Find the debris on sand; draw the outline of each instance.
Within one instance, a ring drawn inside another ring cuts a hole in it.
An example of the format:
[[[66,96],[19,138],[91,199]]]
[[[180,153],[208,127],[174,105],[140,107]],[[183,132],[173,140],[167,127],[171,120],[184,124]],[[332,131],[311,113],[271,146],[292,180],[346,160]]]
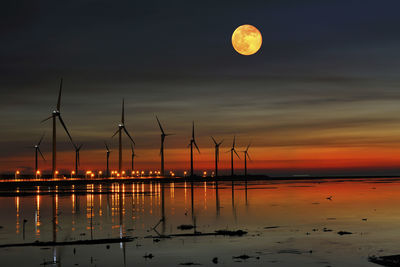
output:
[[[391,255],[389,256],[379,256],[381,257],[374,256],[370,256],[368,259],[370,262],[381,265],[386,266],[400,266],[400,255]]]
[[[247,234],[247,232],[242,230],[231,231],[229,230],[219,230],[215,231],[216,236],[217,235],[232,236],[242,236],[246,234]]]
[[[275,229],[281,227],[279,226],[267,226],[269,227],[264,227],[264,229]]]
[[[325,199],[329,200],[332,200],[332,197],[334,196],[330,196]]]
[[[212,260],[212,261],[214,264],[218,264],[218,257],[214,257]]]
[[[336,218],[332,217],[328,218],[326,219],[328,220],[336,220]]]
[[[323,232],[332,232],[332,230],[324,227],[323,230]]]
[[[82,245],[90,245],[101,244],[126,242],[130,242],[134,240],[134,238],[130,237],[124,237],[120,238],[115,238],[99,239],[87,240],[67,241],[57,242],[51,241],[47,242],[37,241],[30,243],[20,243],[4,244],[0,245],[0,248],[11,247],[22,247],[33,246],[42,247],[57,246],[61,246]]]
[[[177,228],[177,229],[182,230],[190,230],[194,228],[194,226],[193,225],[189,225],[181,224],[183,225],[179,225]]]
[[[369,219],[365,218],[362,218],[363,221],[367,221]]]
[[[250,258],[251,258],[251,256],[245,254],[238,256],[234,256],[233,259],[237,259],[246,260]]]
[[[247,234],[247,232],[242,230],[230,231],[232,230],[218,230],[214,232],[211,232],[203,233],[197,231],[193,233],[188,233],[174,234],[166,235],[150,236],[146,236],[143,238],[154,238],[152,239],[159,238],[157,239],[166,238],[179,237],[206,236],[242,236]]]
[[[152,253],[148,254],[146,253],[143,257],[147,259],[148,257],[148,259],[152,259],[154,256]]]
[[[352,232],[344,231],[340,231],[336,234],[343,235],[348,235],[352,234]]]
[[[185,262],[187,263],[180,263],[179,265],[189,266],[194,265],[202,265],[198,263],[189,262]]]
[[[280,250],[279,249],[278,254],[295,254],[299,255],[303,253],[299,250],[295,249],[283,249],[285,250]]]

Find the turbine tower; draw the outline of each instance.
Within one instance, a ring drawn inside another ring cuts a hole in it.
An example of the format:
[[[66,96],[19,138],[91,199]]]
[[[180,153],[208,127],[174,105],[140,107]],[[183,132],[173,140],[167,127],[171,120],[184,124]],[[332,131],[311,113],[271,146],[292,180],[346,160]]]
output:
[[[190,149],[190,153],[191,169],[191,177],[195,176],[194,175],[193,162],[193,145],[195,146],[199,154],[200,154],[200,151],[197,145],[195,140],[194,127],[194,120],[192,123],[192,139],[190,141],[190,145],[189,143]]]
[[[165,175],[164,168],[164,145],[165,137],[168,136],[173,135],[171,134],[166,134],[163,129],[161,124],[157,116],[156,117],[160,130],[161,130],[161,146],[160,150],[161,162],[161,175],[163,176]]]
[[[46,161],[40,149],[40,145],[44,137],[44,134],[43,134],[39,141],[35,146],[34,144],[35,152],[35,176],[38,170],[38,153],[39,153],[44,161]]]
[[[124,98],[122,101],[122,112],[121,121],[118,125],[118,129],[114,134],[112,137],[113,137],[117,134],[119,134],[119,164],[118,169],[120,174],[121,173],[122,167],[122,131],[124,131],[126,135],[127,135],[134,145],[135,145],[135,143],[133,139],[126,129],[124,123],[125,123],[124,114]]]
[[[61,96],[62,90],[63,80],[61,77],[58,99],[56,109],[53,111],[51,116],[41,121],[44,122],[52,118],[53,131],[52,144],[52,173],[53,177],[55,177],[56,167],[57,162],[56,157],[57,152],[56,145],[56,122],[57,118],[58,118],[69,138],[72,144],[74,144],[74,143],[70,134],[68,131],[66,126],[61,116],[61,110],[60,112],[61,106]]]
[[[106,151],[106,177],[108,178],[110,177],[109,168],[109,160],[110,152],[112,151],[110,151],[108,146],[106,142],[103,143],[105,143]]]
[[[80,150],[83,145],[82,143],[80,146],[79,146],[75,144],[74,143],[75,153],[75,175],[78,176],[78,168],[80,165]]]
[[[251,144],[249,142],[249,144],[244,151],[242,151],[244,154],[244,174],[246,178],[247,176],[247,158],[251,161],[250,155],[249,155],[248,151]]]
[[[234,159],[233,161],[234,154],[234,152],[239,159],[240,159],[240,158],[235,148],[235,137],[234,135],[232,147],[230,150],[231,156],[231,176],[234,176]]]
[[[211,137],[215,145],[215,177],[218,177],[218,170],[219,154],[219,148],[222,143],[223,143],[223,139],[221,142],[218,143],[211,135]]]
[[[134,171],[134,158],[136,155],[134,151],[134,147],[131,143],[131,171]]]

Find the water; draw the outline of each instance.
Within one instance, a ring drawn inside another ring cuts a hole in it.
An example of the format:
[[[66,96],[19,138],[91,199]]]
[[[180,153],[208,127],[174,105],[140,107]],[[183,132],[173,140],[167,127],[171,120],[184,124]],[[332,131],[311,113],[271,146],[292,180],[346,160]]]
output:
[[[368,256],[399,254],[398,237],[400,226],[400,182],[396,179],[344,180],[288,181],[234,182],[215,182],[175,183],[137,183],[73,186],[53,188],[43,187],[0,192],[0,205],[2,212],[0,219],[0,244],[21,243],[40,241],[67,241],[123,237],[128,236],[137,237],[132,242],[107,244],[0,248],[1,266],[38,266],[43,263],[49,266],[177,266],[183,263],[196,263],[213,267],[212,258],[218,257],[218,265],[229,266],[375,266],[368,262]],[[194,229],[182,231],[176,228],[181,224],[196,225],[196,231],[207,233],[222,229],[244,230],[249,233],[241,237],[215,236],[195,236],[164,238],[157,238],[158,235],[193,233]],[[244,254],[251,257],[245,260],[232,258]],[[349,231],[350,235],[338,235],[337,231]],[[151,253],[154,258],[144,258]]]

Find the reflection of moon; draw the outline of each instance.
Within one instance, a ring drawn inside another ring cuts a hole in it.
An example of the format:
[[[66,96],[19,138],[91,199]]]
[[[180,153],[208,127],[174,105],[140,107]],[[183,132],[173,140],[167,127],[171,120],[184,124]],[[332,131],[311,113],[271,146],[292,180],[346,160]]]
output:
[[[239,53],[243,55],[251,55],[255,53],[260,49],[262,42],[262,36],[259,30],[255,27],[251,25],[245,24],[247,25],[242,25],[240,26],[233,32],[232,37],[232,44],[235,50]]]

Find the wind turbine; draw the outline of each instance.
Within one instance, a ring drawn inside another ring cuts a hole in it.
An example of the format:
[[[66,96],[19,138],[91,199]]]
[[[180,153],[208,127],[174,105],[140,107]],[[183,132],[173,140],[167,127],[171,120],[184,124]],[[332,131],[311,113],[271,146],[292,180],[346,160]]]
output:
[[[235,148],[235,137],[234,135],[232,147],[230,150],[231,156],[231,176],[234,176],[234,165],[233,157],[234,155],[233,156],[234,152],[239,159],[240,159],[240,158]]]
[[[134,151],[134,147],[131,143],[131,168],[132,168],[131,170],[133,173],[134,169],[134,158],[136,155]]]
[[[75,175],[78,176],[78,168],[80,165],[80,149],[82,148],[83,144],[82,144],[79,146],[78,147],[75,143],[74,145],[75,151]]]
[[[215,145],[215,177],[218,177],[218,170],[219,154],[219,148],[222,143],[223,143],[223,139],[221,142],[218,143],[211,135],[211,137]]]
[[[110,177],[109,168],[109,156],[111,151],[110,151],[108,146],[106,142],[104,142],[106,149],[106,177],[108,178]]]
[[[35,176],[38,170],[38,151],[45,162],[46,161],[40,149],[40,145],[44,137],[44,134],[43,134],[39,141],[35,146],[34,144],[35,152]]]
[[[195,140],[194,127],[194,120],[192,123],[192,139],[190,140],[190,144],[187,146],[190,146],[190,152],[191,168],[191,177],[195,176],[194,175],[193,166],[193,145],[195,146],[199,154],[200,154],[200,151],[197,145]]]
[[[127,135],[134,145],[135,145],[135,143],[132,138],[131,136],[126,129],[124,123],[125,123],[124,114],[124,98],[122,101],[122,112],[121,121],[118,125],[118,129],[114,134],[112,137],[113,137],[117,134],[119,134],[119,173],[121,173],[122,167],[122,130],[124,131],[126,135]]]
[[[57,118],[58,118],[69,138],[72,144],[74,144],[71,136],[67,129],[67,128],[61,116],[61,111],[60,113],[61,105],[61,96],[62,90],[63,80],[61,77],[58,99],[56,109],[54,110],[53,111],[51,116],[41,121],[44,122],[52,118],[53,124],[52,122],[53,127],[52,148],[52,173],[53,177],[55,177],[56,167],[56,156],[57,152],[56,145],[56,122]]]
[[[161,162],[161,175],[163,176],[165,175],[164,168],[164,145],[165,137],[168,136],[173,135],[171,134],[166,134],[163,129],[161,124],[157,116],[156,117],[160,130],[161,130],[161,146],[160,150]]]
[[[244,151],[242,151],[244,154],[244,174],[246,178],[247,176],[247,157],[251,162],[250,154],[249,156],[248,150],[251,144],[249,142],[249,144]]]

